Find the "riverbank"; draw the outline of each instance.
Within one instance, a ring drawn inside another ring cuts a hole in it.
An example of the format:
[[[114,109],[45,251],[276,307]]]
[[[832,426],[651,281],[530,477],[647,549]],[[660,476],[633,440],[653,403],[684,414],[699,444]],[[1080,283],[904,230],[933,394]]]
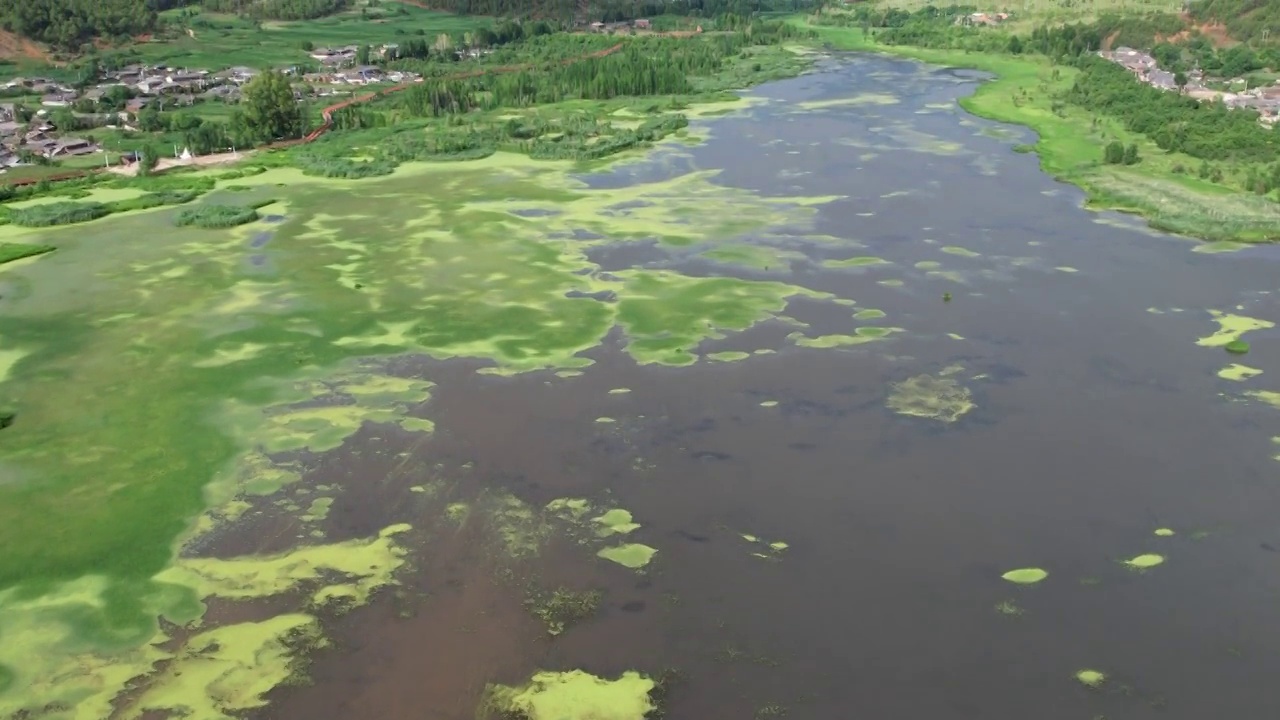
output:
[[[1268,199],[1196,178],[1191,174],[1201,161],[1185,155],[1164,152],[1146,137],[1128,132],[1119,121],[1056,101],[1056,97],[1071,87],[1078,72],[1075,68],[1056,65],[1042,57],[975,53],[878,44],[859,28],[816,25],[797,15],[790,20],[817,33],[822,42],[837,50],[885,53],[939,65],[969,68],[991,73],[994,77],[959,103],[965,110],[983,118],[1026,126],[1039,135],[1033,149],[1040,157],[1042,169],[1053,178],[1078,186],[1087,193],[1086,207],[1101,210],[1114,210],[1141,215],[1156,229],[1211,241],[1266,242],[1280,240],[1280,206]],[[1103,148],[1111,141],[1137,144],[1141,161],[1132,167],[1103,164]]]

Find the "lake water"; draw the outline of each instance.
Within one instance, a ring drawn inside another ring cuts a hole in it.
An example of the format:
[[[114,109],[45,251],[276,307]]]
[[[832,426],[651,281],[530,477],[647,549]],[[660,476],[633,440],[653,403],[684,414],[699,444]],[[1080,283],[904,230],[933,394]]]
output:
[[[659,550],[642,573],[598,560],[564,538],[514,567],[491,558],[474,523],[418,547],[398,589],[332,623],[332,646],[314,657],[311,687],[277,689],[262,718],[471,719],[486,683],[522,684],[534,671],[582,668],[601,677],[679,670],[666,695],[666,718],[1108,718],[1264,718],[1280,712],[1280,624],[1275,610],[1280,591],[1280,465],[1272,458],[1279,410],[1242,394],[1276,387],[1275,333],[1251,332],[1252,352],[1241,358],[1195,342],[1217,330],[1209,310],[1276,320],[1277,251],[1268,247],[1215,255],[1192,252],[1193,242],[1149,232],[1137,220],[1082,210],[1082,194],[1039,173],[1036,156],[1012,151],[1028,134],[971,117],[955,105],[982,80],[973,74],[853,55],[822,60],[814,72],[753,90],[762,101],[747,111],[702,123],[711,139],[696,148],[665,146],[648,159],[586,181],[601,188],[715,168],[715,183],[776,197],[841,196],[819,209],[815,228],[742,237],[778,259],[751,266],[708,260],[701,248],[638,242],[595,247],[587,254],[606,271],[669,268],[689,275],[781,280],[857,302],[852,306],[795,298],[782,318],[706,343],[699,351],[777,352],[680,368],[635,364],[615,330],[580,376],[476,374],[479,362],[399,359],[397,369],[436,381],[429,413],[436,430],[427,440],[386,436],[367,428],[307,480],[346,485],[326,521],[337,536],[367,535],[412,513],[423,480],[443,481],[460,498],[508,493],[536,507],[566,496],[627,508],[642,527],[627,538]],[[894,413],[885,403],[895,384],[923,374],[946,377],[970,391],[974,408],[951,423]],[[524,584],[602,589],[600,612],[553,638],[525,606]],[[849,335],[864,325],[903,328],[883,341],[834,349],[798,348],[787,335]],[[1030,566],[1049,572],[1040,583],[1019,586],[1000,577]],[[1216,374],[1233,361],[1264,371],[1239,383]],[[879,257],[884,263],[832,268],[822,260]],[[1142,572],[1123,561],[1158,553],[1165,562]],[[1077,681],[1086,668],[1107,675],[1097,688]],[[851,316],[870,307],[885,315],[865,322]]]

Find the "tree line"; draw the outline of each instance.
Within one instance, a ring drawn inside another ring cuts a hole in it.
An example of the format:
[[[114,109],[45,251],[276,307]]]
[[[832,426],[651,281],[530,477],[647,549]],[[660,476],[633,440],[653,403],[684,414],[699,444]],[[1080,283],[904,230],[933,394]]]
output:
[[[384,101],[411,116],[434,117],[463,113],[471,110],[553,103],[571,99],[605,100],[625,96],[677,95],[692,92],[691,77],[714,75],[722,69],[727,60],[742,53],[748,46],[780,43],[803,32],[790,25],[777,22],[755,22],[738,32],[705,37],[698,41],[652,36],[631,39],[623,51],[600,57],[591,57],[567,64],[552,64],[512,73],[482,75],[469,78],[428,80]]]

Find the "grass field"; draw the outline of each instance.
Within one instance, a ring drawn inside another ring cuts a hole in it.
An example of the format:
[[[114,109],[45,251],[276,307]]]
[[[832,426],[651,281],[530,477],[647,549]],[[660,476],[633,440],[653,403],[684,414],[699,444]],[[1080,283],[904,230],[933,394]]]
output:
[[[129,48],[143,61],[212,69],[238,65],[254,67],[276,67],[307,60],[307,52],[302,49],[303,42],[310,42],[316,47],[356,44],[378,45],[414,37],[434,38],[438,33],[461,33],[490,23],[489,18],[465,17],[425,10],[415,6],[386,1],[379,7],[353,11],[311,21],[254,23],[234,16],[205,13],[182,20],[175,10],[163,15],[191,32],[171,39],[143,43]]]
[[[989,72],[997,77],[960,102],[966,110],[984,118],[1026,126],[1040,135],[1035,148],[1046,173],[1087,190],[1091,207],[1122,210],[1142,215],[1160,229],[1211,240],[1266,241],[1280,240],[1280,204],[1222,185],[1201,181],[1192,175],[1201,161],[1185,155],[1165,152],[1143,136],[1130,133],[1116,120],[1054,101],[1054,97],[1072,86],[1077,70],[1053,64],[1043,57],[974,53],[879,45],[857,28],[813,26],[822,40],[839,49],[890,53],[941,65],[972,68]],[[1112,140],[1137,144],[1142,162],[1128,167],[1102,164],[1102,148]],[[1228,181],[1239,180],[1243,170],[1219,164]]]

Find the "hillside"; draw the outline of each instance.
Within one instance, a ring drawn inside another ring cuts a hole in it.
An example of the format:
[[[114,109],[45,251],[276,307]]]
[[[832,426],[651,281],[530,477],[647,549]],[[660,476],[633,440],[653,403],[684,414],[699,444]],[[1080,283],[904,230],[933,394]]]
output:
[[[1204,23],[1222,23],[1233,39],[1244,42],[1259,41],[1275,42],[1280,39],[1280,0],[1203,0],[1191,4],[1191,13],[1194,18]]]
[[[357,3],[353,0],[0,0],[0,27],[23,38],[47,44],[59,49],[77,50],[87,43],[100,39],[119,43],[156,29],[158,21],[157,11],[197,4],[208,11],[230,13],[266,20],[300,20],[318,18],[348,9]]]

